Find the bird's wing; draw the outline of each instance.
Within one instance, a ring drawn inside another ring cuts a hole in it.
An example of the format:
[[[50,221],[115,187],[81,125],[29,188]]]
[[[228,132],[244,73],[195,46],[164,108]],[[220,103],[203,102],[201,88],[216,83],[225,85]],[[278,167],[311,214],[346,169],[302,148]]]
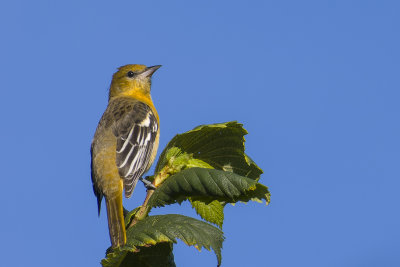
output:
[[[158,129],[158,122],[153,112],[149,106],[144,103],[137,101],[131,101],[114,109],[113,116],[114,114],[115,123],[113,126],[113,134],[117,137],[116,152],[116,162],[120,175],[123,179],[124,182],[125,196],[130,197],[134,189],[139,178],[147,171],[150,159],[153,151]]]

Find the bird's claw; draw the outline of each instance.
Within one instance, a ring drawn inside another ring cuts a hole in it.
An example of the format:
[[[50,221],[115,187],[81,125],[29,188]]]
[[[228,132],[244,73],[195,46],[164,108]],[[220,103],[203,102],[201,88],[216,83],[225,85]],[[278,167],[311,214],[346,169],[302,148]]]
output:
[[[143,182],[145,187],[146,187],[147,190],[155,190],[156,188],[151,182],[141,177],[139,179]]]

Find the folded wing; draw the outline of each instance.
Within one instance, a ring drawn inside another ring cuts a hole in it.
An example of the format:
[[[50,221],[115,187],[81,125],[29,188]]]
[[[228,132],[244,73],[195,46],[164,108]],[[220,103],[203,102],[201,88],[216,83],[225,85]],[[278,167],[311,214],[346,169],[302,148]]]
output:
[[[125,192],[125,197],[130,197],[136,185],[138,180],[149,168],[149,162],[153,151],[158,128],[158,124],[155,116],[150,107],[141,102],[136,102],[129,106],[128,110],[124,110],[122,114],[120,113],[116,114],[119,118],[114,126],[113,132],[117,138],[116,153],[116,162],[120,175],[123,179]]]

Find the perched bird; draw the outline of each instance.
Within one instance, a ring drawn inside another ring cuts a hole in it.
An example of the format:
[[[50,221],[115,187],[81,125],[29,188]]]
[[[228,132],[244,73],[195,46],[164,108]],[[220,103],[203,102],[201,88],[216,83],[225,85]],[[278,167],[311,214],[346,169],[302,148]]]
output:
[[[126,65],[119,68],[113,76],[110,88],[108,105],[97,127],[91,147],[91,174],[94,192],[97,198],[99,215],[103,196],[105,197],[107,210],[109,233],[113,248],[123,246],[126,242],[126,232],[124,222],[122,199],[123,189],[125,190],[125,197],[130,197],[139,179],[151,166],[156,156],[159,140],[159,118],[150,96],[151,82],[151,77],[156,70],[161,67],[160,65],[149,67],[142,65]]]

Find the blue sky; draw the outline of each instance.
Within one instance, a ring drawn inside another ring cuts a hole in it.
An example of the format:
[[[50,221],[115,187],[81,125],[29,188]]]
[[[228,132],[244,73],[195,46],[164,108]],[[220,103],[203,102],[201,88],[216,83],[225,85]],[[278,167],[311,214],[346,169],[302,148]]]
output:
[[[0,72],[2,92],[0,111],[2,126],[0,133],[2,179],[0,201],[2,209],[0,223],[2,266],[97,266],[109,244],[105,212],[98,218],[95,198],[91,188],[89,147],[98,121],[107,104],[107,91],[113,72],[121,65],[132,63],[164,66],[154,75],[152,95],[161,118],[160,151],[174,135],[202,124],[239,120],[249,132],[246,144],[247,152],[265,172],[260,181],[270,187],[272,198],[270,206],[254,203],[229,206],[225,209],[223,266],[400,266],[400,222],[398,193],[400,186],[400,127],[399,123],[400,71],[399,3],[395,1],[97,1],[18,1],[3,1],[0,5]],[[216,256],[206,251],[200,252],[179,242],[174,249],[177,266],[216,266]],[[179,213],[196,216],[188,204],[155,210],[154,214]],[[143,185],[138,185],[132,198],[124,201],[126,208],[134,208],[142,202],[145,192]]]

